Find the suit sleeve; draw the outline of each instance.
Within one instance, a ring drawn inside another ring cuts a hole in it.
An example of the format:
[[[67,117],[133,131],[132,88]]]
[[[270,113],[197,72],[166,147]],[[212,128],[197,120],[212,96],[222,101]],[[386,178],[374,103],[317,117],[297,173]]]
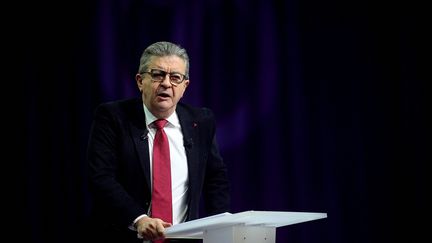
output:
[[[219,148],[216,137],[216,126],[214,118],[212,113],[208,109],[209,115],[210,126],[208,137],[209,147],[208,145],[207,160],[206,173],[204,183],[204,188],[203,192],[204,197],[205,207],[207,214],[211,215],[230,211],[230,185],[227,172],[227,167],[219,151]]]

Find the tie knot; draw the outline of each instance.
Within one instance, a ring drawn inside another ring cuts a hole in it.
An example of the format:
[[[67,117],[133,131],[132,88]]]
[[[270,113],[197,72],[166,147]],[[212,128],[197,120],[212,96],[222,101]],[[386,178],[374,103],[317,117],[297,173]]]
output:
[[[158,130],[163,128],[166,124],[168,121],[164,119],[159,119],[153,122],[155,126]]]

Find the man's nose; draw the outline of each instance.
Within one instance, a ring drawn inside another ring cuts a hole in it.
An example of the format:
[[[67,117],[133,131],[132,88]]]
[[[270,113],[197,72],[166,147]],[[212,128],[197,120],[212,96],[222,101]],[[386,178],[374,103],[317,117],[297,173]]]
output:
[[[161,82],[161,84],[167,87],[173,86],[172,85],[172,84],[170,80],[170,75],[167,73]]]

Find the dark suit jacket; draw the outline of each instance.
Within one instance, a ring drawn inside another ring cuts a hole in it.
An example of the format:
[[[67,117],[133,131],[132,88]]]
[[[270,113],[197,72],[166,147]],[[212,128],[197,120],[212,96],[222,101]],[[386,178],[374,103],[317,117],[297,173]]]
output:
[[[130,99],[102,104],[96,108],[90,134],[87,152],[90,171],[90,187],[94,198],[93,203],[94,207],[90,230],[97,234],[96,239],[106,238],[104,242],[143,242],[137,239],[135,232],[127,228],[137,216],[147,213],[151,200],[150,167],[146,125],[142,99]],[[199,217],[201,200],[202,195],[206,213],[210,215],[229,211],[230,198],[226,167],[219,153],[215,137],[215,122],[212,112],[205,108],[196,108],[179,103],[176,110],[181,124],[187,158],[189,176],[188,201],[188,221]]]

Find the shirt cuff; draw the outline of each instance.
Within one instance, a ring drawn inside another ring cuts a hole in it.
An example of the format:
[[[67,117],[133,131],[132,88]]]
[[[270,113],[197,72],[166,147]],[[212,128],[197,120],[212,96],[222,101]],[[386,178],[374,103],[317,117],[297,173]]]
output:
[[[146,214],[143,214],[139,216],[127,227],[130,229],[134,231],[135,231],[137,230],[135,226],[136,222],[140,219],[147,216]]]

